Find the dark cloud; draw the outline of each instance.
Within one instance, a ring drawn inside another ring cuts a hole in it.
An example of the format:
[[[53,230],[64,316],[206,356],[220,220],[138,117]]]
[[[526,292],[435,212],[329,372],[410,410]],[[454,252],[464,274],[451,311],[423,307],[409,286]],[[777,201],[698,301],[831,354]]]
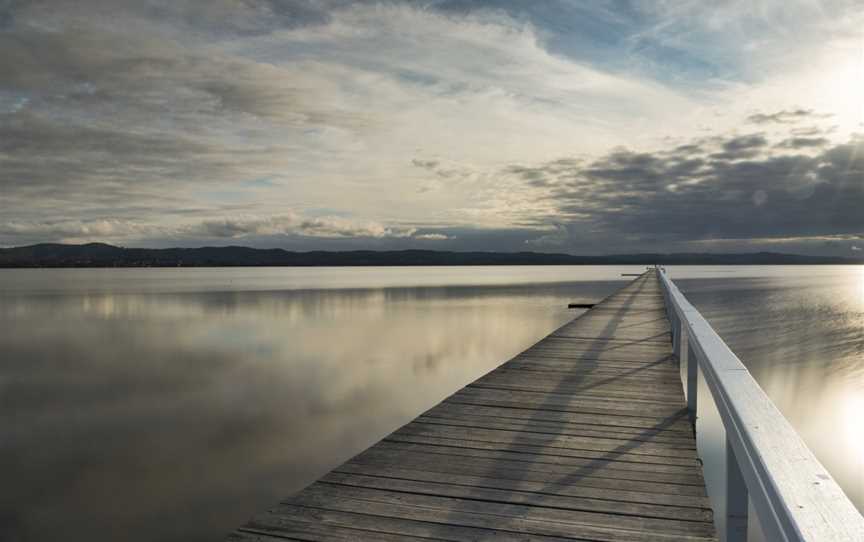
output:
[[[546,175],[547,171],[543,168],[537,168],[514,165],[505,169],[506,173],[514,175],[523,180],[530,185],[537,187],[550,186],[550,178]]]
[[[797,124],[797,123],[811,120],[826,119],[834,116],[823,113],[818,113],[811,109],[792,109],[779,111],[775,113],[757,113],[748,117],[746,121],[756,124]]]
[[[768,145],[768,141],[763,134],[752,134],[750,135],[738,136],[727,139],[722,142],[721,149],[723,150],[710,154],[711,158],[722,160],[738,160],[752,157],[758,154],[761,148]]]
[[[412,165],[420,168],[434,171],[439,165],[439,161],[435,160],[426,160],[412,159]]]
[[[680,154],[689,154],[693,155],[703,153],[704,150],[701,144],[691,143],[693,144],[688,144],[680,145],[674,148],[672,152]]]
[[[816,118],[824,117],[824,115],[817,115],[813,110],[807,109],[797,109],[793,110],[782,110],[771,114],[759,113],[751,115],[746,119],[753,124],[764,124],[779,123],[784,124],[791,123],[795,123]]]
[[[238,175],[244,161],[253,157],[244,157],[228,148],[183,134],[125,130],[122,126],[66,124],[27,111],[0,119],[0,181],[5,219],[22,211],[56,219],[57,213],[72,214],[82,212],[97,216],[136,215],[140,212],[167,214],[195,203],[184,198],[184,193],[197,183],[204,184],[231,174]]]
[[[640,153],[620,148],[563,176],[558,168],[532,167],[530,183],[541,182],[558,187],[551,197],[558,211],[552,215],[525,222],[535,227],[544,227],[552,233],[538,234],[535,239],[537,246],[557,246],[561,249],[584,249],[593,243],[608,246],[665,246],[716,239],[795,238],[860,235],[864,226],[864,138],[853,138],[842,144],[819,143],[817,155],[795,153],[796,146],[785,145],[786,153],[777,154],[763,135],[722,137],[714,142],[719,151],[706,160],[688,151],[704,145],[683,145],[666,152]],[[749,157],[742,159],[744,150]]]
[[[23,26],[0,34],[0,71],[5,75],[2,82],[4,91],[27,95],[32,109],[54,110],[64,115],[67,122],[85,122],[119,112],[125,121],[150,125],[169,116],[173,128],[200,132],[202,119],[208,117],[241,120],[256,117],[272,122],[296,126],[325,125],[356,129],[370,122],[362,113],[344,111],[337,107],[320,108],[307,90],[291,78],[295,73],[246,58],[187,48],[176,35],[140,34],[125,35],[112,28],[100,28],[95,25],[48,30],[32,26]],[[79,108],[80,116],[71,115],[70,108]]]
[[[429,159],[412,159],[411,164],[415,167],[431,172],[441,179],[453,179],[470,175],[471,171],[467,168],[461,166],[443,163],[439,160]],[[429,187],[425,187],[422,191],[429,191]]]
[[[763,134],[754,134],[750,135],[734,137],[723,142],[722,147],[725,151],[731,152],[735,152],[754,149],[765,146],[768,144],[767,140]]]
[[[93,0],[83,3],[61,1],[0,3],[0,100],[0,200],[3,218],[26,224],[38,218],[45,224],[60,221],[68,224],[97,218],[109,220],[154,220],[154,214],[165,215],[204,208],[199,195],[211,186],[230,185],[250,176],[262,177],[291,170],[293,141],[312,130],[328,129],[345,133],[359,133],[373,125],[365,113],[325,105],[295,78],[296,72],[201,44],[211,22],[216,24],[225,10],[241,18],[268,18],[275,10],[298,24],[318,20],[302,6],[323,8],[316,2],[211,2],[133,2]],[[176,30],[184,17],[164,19],[166,11],[183,11],[200,29],[187,34]],[[65,232],[103,231],[76,227],[39,230],[52,238]],[[219,211],[230,212],[231,202],[220,205]],[[184,40],[195,38],[194,47]]]
[[[794,137],[785,140],[779,143],[777,147],[796,149],[800,149],[812,147],[824,147],[830,143],[829,139],[822,137]]]
[[[560,158],[549,162],[540,167],[536,167],[521,165],[512,165],[505,168],[503,173],[517,177],[529,185],[538,188],[551,187],[560,184],[562,180],[566,179],[568,175],[581,166],[584,162],[582,159],[566,157],[568,158]]]
[[[837,131],[837,125],[825,127],[821,126],[809,126],[792,128],[790,131],[791,135],[797,136],[812,137],[830,134]]]
[[[156,22],[167,21],[188,31],[216,35],[259,36],[281,29],[326,24],[333,10],[350,6],[353,0],[215,0],[199,1],[179,0],[12,0],[5,8],[0,4],[0,21],[21,19],[25,21],[63,11],[69,12],[66,16],[105,17],[106,22],[132,18]]]

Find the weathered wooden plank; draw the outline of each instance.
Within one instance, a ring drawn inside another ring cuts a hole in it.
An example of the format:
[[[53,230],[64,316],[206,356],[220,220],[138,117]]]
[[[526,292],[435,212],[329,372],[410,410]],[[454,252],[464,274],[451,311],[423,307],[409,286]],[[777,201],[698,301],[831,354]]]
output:
[[[691,443],[685,446],[678,443],[648,442],[631,439],[586,437],[563,435],[555,435],[508,430],[472,428],[419,423],[413,423],[394,432],[393,436],[407,435],[440,437],[464,440],[475,440],[506,444],[522,444],[554,448],[577,448],[589,450],[614,452],[625,450],[633,454],[683,458],[696,458],[695,445]]]
[[[594,459],[601,459],[635,463],[660,464],[680,465],[699,468],[698,459],[678,457],[637,454],[630,453],[625,447],[610,454],[610,451],[601,451],[571,447],[553,447],[513,443],[502,446],[502,443],[475,440],[405,434],[387,436],[387,441],[444,446],[459,447],[476,449],[499,450],[504,449],[511,451],[530,453],[537,453]]]
[[[644,353],[636,356],[626,355],[619,355],[615,352],[610,353],[596,351],[594,352],[582,352],[577,355],[569,355],[552,352],[548,353],[538,352],[525,352],[513,358],[510,362],[525,363],[532,363],[567,364],[575,370],[586,370],[594,368],[602,369],[611,368],[632,368],[647,365],[655,365],[657,361],[664,362],[670,367],[673,359],[672,354],[667,351],[660,351],[652,353]]]
[[[589,330],[600,331],[609,330],[615,332],[611,336],[617,339],[626,338],[631,332],[646,335],[653,334],[648,331],[654,329],[654,333],[671,331],[671,325],[665,318],[664,313],[660,312],[652,314],[648,313],[630,316],[608,311],[600,312],[593,312],[583,317],[562,326],[555,331],[552,335],[563,334],[581,335],[577,333],[572,333],[578,330]],[[597,338],[601,336],[594,334],[589,335],[581,334],[590,338]],[[614,330],[610,329],[610,323],[614,323]]]
[[[673,383],[662,381],[662,377],[669,375],[647,373],[639,369],[623,370],[616,372],[588,371],[562,371],[533,374],[526,374],[520,369],[509,369],[493,372],[477,380],[474,384],[482,382],[508,382],[512,383],[566,385],[577,387],[582,386],[603,386],[607,389],[618,389],[622,391],[628,391],[635,387],[644,387],[647,383],[655,390],[661,390],[665,393],[683,393],[680,385],[676,387]]]
[[[556,348],[552,345],[542,345],[525,351],[518,356],[523,359],[532,358],[559,358],[571,361],[574,365],[592,361],[612,361],[617,362],[644,363],[649,360],[653,361],[661,357],[668,357],[671,353],[668,349],[660,348],[651,348],[635,345],[605,348],[601,346],[583,345],[560,345]]]
[[[634,359],[638,361],[644,359],[644,355],[659,354],[669,354],[669,348],[663,342],[633,341],[623,341],[616,343],[611,343],[610,341],[598,342],[588,340],[562,337],[548,337],[545,343],[534,346],[525,351],[525,354],[543,353],[548,354],[565,354],[575,361],[580,361],[583,354],[588,359],[595,354],[608,354],[613,353],[622,359]]]
[[[605,322],[599,321],[591,324],[560,329],[549,337],[591,341],[612,341],[613,345],[621,342],[656,343],[664,344],[671,341],[671,329],[667,326],[662,327],[651,325],[649,327],[637,326],[626,321],[622,322]],[[629,326],[619,330],[619,326]],[[615,330],[609,330],[612,326]]]
[[[662,376],[669,376],[668,372],[660,375],[641,372],[638,368],[607,373],[589,370],[590,364],[586,363],[582,371],[561,371],[536,374],[527,374],[517,369],[508,369],[491,373],[475,381],[472,385],[484,382],[505,382],[525,384],[551,384],[565,386],[584,386],[588,385],[599,386],[604,386],[608,389],[618,389],[622,391],[628,391],[637,386],[650,385],[651,389],[655,389],[670,393],[681,392],[681,386],[676,387],[671,383],[662,381]]]
[[[578,393],[585,399],[595,398],[605,400],[613,400],[638,404],[649,403],[663,405],[676,405],[674,398],[664,396],[661,390],[647,390],[640,396],[632,391],[605,388],[601,385],[591,386],[551,386],[539,384],[535,385],[530,384],[493,383],[484,382],[472,384],[472,387],[477,389],[498,390],[506,392],[534,392],[543,393],[550,398],[556,395],[571,396]]]
[[[537,405],[539,410],[557,410],[575,412],[603,414],[617,414],[657,419],[656,425],[660,426],[680,418],[681,409],[676,405],[664,405],[641,400],[619,401],[602,397],[593,397],[586,394],[571,396],[555,396],[541,392],[514,391],[474,388],[469,385],[452,396],[449,400],[458,403],[531,408]]]
[[[397,511],[410,515],[410,519],[426,518],[463,526],[500,528],[517,522],[524,526],[521,531],[534,534],[616,541],[666,540],[690,537],[695,539],[712,537],[713,527],[700,522],[690,522],[685,526],[673,521],[631,516],[585,512],[475,500],[423,495],[344,486],[332,487],[317,482],[293,498],[288,504],[306,505],[336,510],[389,515]]]
[[[664,314],[664,299],[655,274],[650,271],[493,371],[476,380],[272,510],[261,515],[233,535],[236,542],[286,540],[447,540],[630,541],[715,540],[713,520],[670,339],[671,328]]]
[[[441,472],[455,472],[455,468],[462,472],[469,472],[482,474],[497,473],[507,471],[508,475],[519,477],[534,471],[558,475],[562,478],[605,478],[621,480],[640,481],[696,486],[700,490],[685,490],[673,489],[674,492],[683,491],[688,494],[700,494],[703,483],[702,477],[692,471],[688,473],[674,472],[670,473],[645,470],[610,468],[617,466],[617,462],[601,458],[565,465],[543,462],[533,462],[500,457],[491,458],[444,454],[426,453],[419,451],[411,451],[396,455],[375,453],[363,454],[354,458],[351,462],[411,467],[419,467],[437,470]]]
[[[518,451],[477,448],[466,448],[452,446],[402,442],[385,440],[354,458],[365,458],[370,454],[381,453],[383,457],[397,457],[401,454],[411,452],[449,456],[451,461],[460,461],[462,457],[473,457],[491,459],[506,459],[540,465],[535,468],[542,468],[542,464],[561,465],[573,469],[585,466],[596,465],[598,460],[603,461],[602,469],[626,471],[638,474],[655,472],[700,475],[689,465],[682,465],[659,463],[635,463],[608,456],[585,458],[577,456],[563,456],[546,453],[544,449],[536,453],[522,452]]]
[[[606,502],[613,508],[621,503],[633,503],[657,507],[656,516],[663,517],[667,513],[677,517],[683,516],[701,518],[712,514],[708,497],[695,495],[681,495],[638,491],[632,488],[624,489],[615,489],[596,487],[579,484],[559,484],[555,482],[560,478],[540,473],[531,473],[515,479],[438,471],[421,468],[410,468],[402,466],[385,467],[375,464],[349,463],[339,467],[333,472],[354,473],[414,480],[438,481],[480,487],[487,487],[535,492],[578,497]]]
[[[571,395],[582,392],[592,393],[598,391],[621,394],[625,397],[634,393],[644,392],[647,400],[677,403],[684,396],[680,389],[670,385],[656,382],[650,375],[593,377],[573,376],[550,373],[526,373],[522,371],[507,371],[487,376],[476,381],[471,386],[478,387],[482,386],[495,387],[500,386],[528,391],[564,392]]]
[[[500,369],[508,372],[526,370],[561,372],[576,375],[594,375],[598,377],[634,374],[647,377],[654,378],[663,383],[667,381],[664,377],[677,374],[677,366],[673,367],[671,359],[665,356],[654,361],[643,361],[637,362],[623,360],[619,362],[614,360],[592,359],[585,359],[583,363],[578,364],[566,358],[548,356],[544,357],[537,357],[519,356],[508,363]]]
[[[619,501],[613,502],[596,499],[586,499],[540,491],[536,492],[515,490],[516,483],[506,489],[485,487],[484,479],[472,478],[476,483],[472,485],[450,483],[453,478],[433,480],[408,480],[399,478],[332,472],[320,481],[330,484],[433,496],[439,496],[542,507],[581,512],[594,512],[665,520],[665,525],[672,525],[685,531],[692,527],[689,522],[709,523],[713,522],[713,516],[704,510],[676,508],[674,513],[666,507],[623,502]]]
[[[618,330],[618,326],[623,323],[610,318],[610,322],[598,322],[591,326],[582,326],[571,328],[559,329],[548,337],[558,339],[567,339],[596,342],[609,342],[613,345],[623,343],[651,344],[656,343],[663,345],[671,341],[671,330],[667,327],[648,331],[630,328],[625,331]]]
[[[360,541],[369,542],[427,542],[434,539],[424,537],[387,533],[380,530],[366,530],[327,524],[321,522],[299,521],[293,518],[282,518],[278,521],[254,520],[237,533],[238,537],[228,539],[235,542],[277,542],[287,540],[309,542],[317,541],[350,542]]]
[[[395,537],[411,537],[411,539],[460,541],[493,539],[504,542],[522,542],[526,540],[524,535],[486,528],[460,526],[425,520],[424,516],[434,520],[436,514],[413,514],[422,519],[409,519],[387,515],[374,514],[282,504],[276,508],[257,517],[246,527],[257,531],[278,534],[285,532],[289,534],[298,534],[304,525],[318,526],[317,533],[313,527],[306,527],[317,534],[314,540],[331,540],[328,535],[338,529],[348,529],[355,532],[356,540],[373,541]],[[575,539],[534,535],[530,538],[539,542],[568,542]],[[372,513],[381,511],[373,508]]]
[[[253,532],[243,529],[239,529],[227,538],[227,542],[283,542],[287,540],[292,541],[303,541],[303,538],[291,538],[288,536],[283,536],[276,534],[269,534]],[[313,539],[307,538],[304,540],[315,540]]]
[[[416,423],[437,424],[447,426],[458,425],[483,429],[499,429],[529,433],[586,437],[609,438],[628,441],[657,442],[676,444],[690,449],[693,445],[692,438],[685,435],[675,436],[653,431],[647,432],[626,431],[628,432],[611,431],[606,427],[601,427],[551,422],[544,422],[532,421],[529,426],[522,422],[497,418],[462,417],[455,418],[429,416],[422,416],[416,419]]]
[[[426,414],[437,413],[443,414],[462,413],[467,413],[534,421],[553,421],[608,426],[619,428],[637,429],[641,431],[674,431],[692,436],[694,430],[687,420],[683,418],[661,426],[653,419],[639,416],[613,415],[604,415],[589,413],[498,407],[490,405],[479,405],[463,404],[447,401],[436,406],[429,410]]]
[[[540,392],[550,395],[559,395],[572,396],[578,393],[582,393],[584,397],[593,397],[633,402],[641,401],[655,403],[677,405],[684,396],[677,391],[661,386],[654,386],[650,381],[634,382],[629,386],[610,384],[603,381],[585,382],[578,381],[573,383],[556,379],[543,379],[532,376],[523,375],[521,380],[508,375],[503,375],[498,377],[479,380],[471,384],[472,388],[494,389],[515,391]]]

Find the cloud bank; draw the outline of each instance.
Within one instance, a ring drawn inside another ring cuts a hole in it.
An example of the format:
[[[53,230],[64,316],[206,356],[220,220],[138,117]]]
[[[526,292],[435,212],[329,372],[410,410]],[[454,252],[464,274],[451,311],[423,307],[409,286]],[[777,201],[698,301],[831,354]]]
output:
[[[630,5],[490,2],[364,2],[295,0],[197,1],[56,0],[5,3],[0,13],[0,244],[96,240],[147,246],[238,243],[291,248],[439,248],[600,252],[716,246],[761,247],[793,242],[803,251],[848,251],[864,227],[860,219],[864,76],[860,48],[864,11],[857,2],[731,2],[712,7],[681,1]]]

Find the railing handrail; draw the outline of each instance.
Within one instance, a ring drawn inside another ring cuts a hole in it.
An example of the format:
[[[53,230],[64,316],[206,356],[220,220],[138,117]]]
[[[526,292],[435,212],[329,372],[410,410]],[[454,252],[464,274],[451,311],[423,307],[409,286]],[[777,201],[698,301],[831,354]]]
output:
[[[755,380],[740,360],[666,275],[665,269],[657,267],[669,317],[672,323],[674,348],[682,363],[688,367],[684,383],[691,415],[695,418],[697,388],[696,371],[701,370],[719,412],[726,434],[727,482],[726,541],[746,541],[748,495],[752,502],[763,531],[768,541],[811,542],[864,541],[864,519],[840,487]]]

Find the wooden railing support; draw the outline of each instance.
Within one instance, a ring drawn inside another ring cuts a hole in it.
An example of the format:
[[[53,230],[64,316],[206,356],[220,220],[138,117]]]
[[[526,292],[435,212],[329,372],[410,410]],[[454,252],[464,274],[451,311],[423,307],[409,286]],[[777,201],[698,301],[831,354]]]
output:
[[[729,439],[726,438],[725,446],[726,468],[726,495],[725,499],[726,519],[725,542],[747,542],[749,503],[748,490],[737,459]]]
[[[691,421],[695,424],[697,417],[698,395],[698,366],[696,353],[690,345],[686,333],[683,337],[685,343],[682,349],[686,354],[683,362],[686,368],[686,392],[687,406],[690,416]]]

